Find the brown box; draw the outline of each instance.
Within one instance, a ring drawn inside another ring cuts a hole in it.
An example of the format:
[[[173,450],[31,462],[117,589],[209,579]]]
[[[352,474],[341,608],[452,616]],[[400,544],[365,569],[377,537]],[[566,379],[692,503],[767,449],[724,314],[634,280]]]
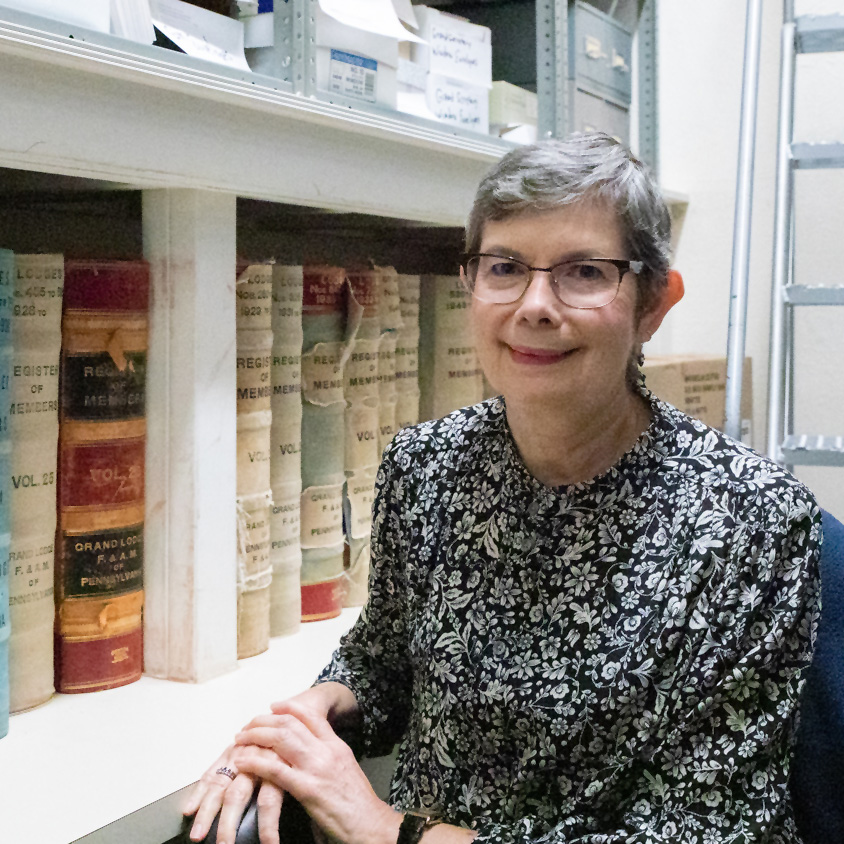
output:
[[[714,357],[702,355],[678,355],[674,356],[655,356],[647,359],[643,367],[647,387],[657,396],[690,415],[700,419],[712,427],[723,429],[725,420],[726,378],[727,362],[725,357]],[[742,440],[750,445],[752,437],[752,367],[750,358],[745,358],[743,371],[741,412]]]

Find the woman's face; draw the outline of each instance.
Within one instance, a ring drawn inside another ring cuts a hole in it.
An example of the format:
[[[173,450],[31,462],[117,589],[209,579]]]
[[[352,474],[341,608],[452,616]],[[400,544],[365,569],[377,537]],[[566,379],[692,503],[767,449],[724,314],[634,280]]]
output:
[[[509,404],[577,402],[586,407],[597,407],[617,400],[627,388],[626,367],[635,345],[647,338],[647,317],[636,325],[637,279],[632,273],[625,274],[615,300],[601,308],[581,310],[568,307],[556,298],[547,273],[536,273],[521,299],[511,305],[491,304],[472,298],[471,311],[476,346],[480,363],[490,383],[504,395]],[[479,251],[513,257],[535,267],[550,267],[567,259],[584,258],[627,259],[621,227],[614,211],[603,204],[584,202],[562,208],[485,223]]]

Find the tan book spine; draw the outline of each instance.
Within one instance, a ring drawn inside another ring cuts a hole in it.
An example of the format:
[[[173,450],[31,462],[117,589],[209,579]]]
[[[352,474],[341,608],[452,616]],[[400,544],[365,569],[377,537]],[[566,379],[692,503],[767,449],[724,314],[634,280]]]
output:
[[[237,310],[237,503],[237,658],[250,657],[265,651],[269,645],[270,627],[270,590],[272,575],[270,556],[272,433],[273,373],[273,265],[268,263],[240,264],[236,286]]]
[[[11,330],[13,347],[8,417],[12,449],[11,454],[9,579],[10,583],[10,707],[13,712],[43,704],[53,693],[54,560],[56,519],[56,485],[58,426],[58,395],[61,337],[61,313],[64,284],[64,262],[62,254],[16,255]]]
[[[483,377],[471,337],[471,328],[468,317],[469,295],[463,287],[458,276],[426,276],[421,279],[420,294],[420,338],[419,361],[420,417],[427,420],[441,417],[458,408],[479,402],[483,396]]]

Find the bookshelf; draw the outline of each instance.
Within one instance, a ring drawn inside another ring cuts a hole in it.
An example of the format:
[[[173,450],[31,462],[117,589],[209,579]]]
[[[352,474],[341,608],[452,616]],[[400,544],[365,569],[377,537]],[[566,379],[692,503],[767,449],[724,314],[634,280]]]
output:
[[[0,108],[7,117],[0,126],[0,230],[7,236],[23,228],[14,197],[28,196],[28,215],[46,214],[45,239],[72,240],[81,251],[93,256],[98,229],[108,225],[89,196],[111,196],[111,257],[146,257],[152,268],[148,384],[146,571],[146,667],[149,674],[136,684],[94,695],[58,696],[38,709],[15,715],[2,746],[0,840],[63,844],[91,835],[90,841],[121,839],[158,844],[179,831],[171,822],[179,800],[168,796],[186,787],[229,739],[232,730],[271,702],[308,686],[357,612],[303,627],[299,633],[273,641],[268,653],[237,663],[235,648],[235,263],[240,212],[308,208],[322,220],[378,218],[429,233],[420,248],[437,240],[437,227],[453,242],[483,171],[510,147],[504,142],[374,108],[363,110],[295,93],[291,83],[234,70],[0,7]],[[163,799],[140,823],[145,835],[133,839],[131,812]],[[50,195],[40,210],[33,208],[33,197]],[[111,833],[95,831],[116,821]]]
[[[59,696],[37,710],[13,716],[9,734],[1,743],[0,791],[8,800],[0,818],[0,840],[63,844],[85,838],[87,844],[119,839],[158,844],[177,832],[169,820],[179,801],[171,796],[188,785],[229,739],[232,729],[275,700],[309,684],[357,612],[307,626],[293,636],[274,640],[268,653],[237,663],[235,620],[235,257],[239,246],[261,258],[264,245],[329,234],[337,240],[383,246],[371,220],[395,227],[393,250],[411,249],[424,260],[405,272],[446,272],[442,267],[423,263],[441,245],[456,255],[460,230],[481,175],[511,146],[505,142],[374,107],[359,107],[306,93],[295,78],[275,78],[239,71],[9,9],[0,2],[0,112],[0,236],[16,229],[15,195],[60,195],[73,222],[59,237],[72,237],[82,254],[95,255],[96,234],[85,224],[89,193],[114,197],[106,224],[112,224],[110,257],[144,257],[152,263],[148,383],[146,563],[146,677],[131,686],[86,696]],[[130,838],[131,824],[105,833],[95,831],[157,801],[162,801],[138,823],[146,834]],[[44,204],[49,236],[67,226]]]

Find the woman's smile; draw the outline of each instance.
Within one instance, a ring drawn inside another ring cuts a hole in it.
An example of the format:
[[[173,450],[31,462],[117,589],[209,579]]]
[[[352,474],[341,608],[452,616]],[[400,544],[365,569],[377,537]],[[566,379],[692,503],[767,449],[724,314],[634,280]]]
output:
[[[513,361],[518,364],[533,366],[537,366],[552,365],[558,363],[574,354],[578,350],[575,348],[564,350],[557,350],[542,348],[533,348],[528,346],[514,345],[508,344]]]

